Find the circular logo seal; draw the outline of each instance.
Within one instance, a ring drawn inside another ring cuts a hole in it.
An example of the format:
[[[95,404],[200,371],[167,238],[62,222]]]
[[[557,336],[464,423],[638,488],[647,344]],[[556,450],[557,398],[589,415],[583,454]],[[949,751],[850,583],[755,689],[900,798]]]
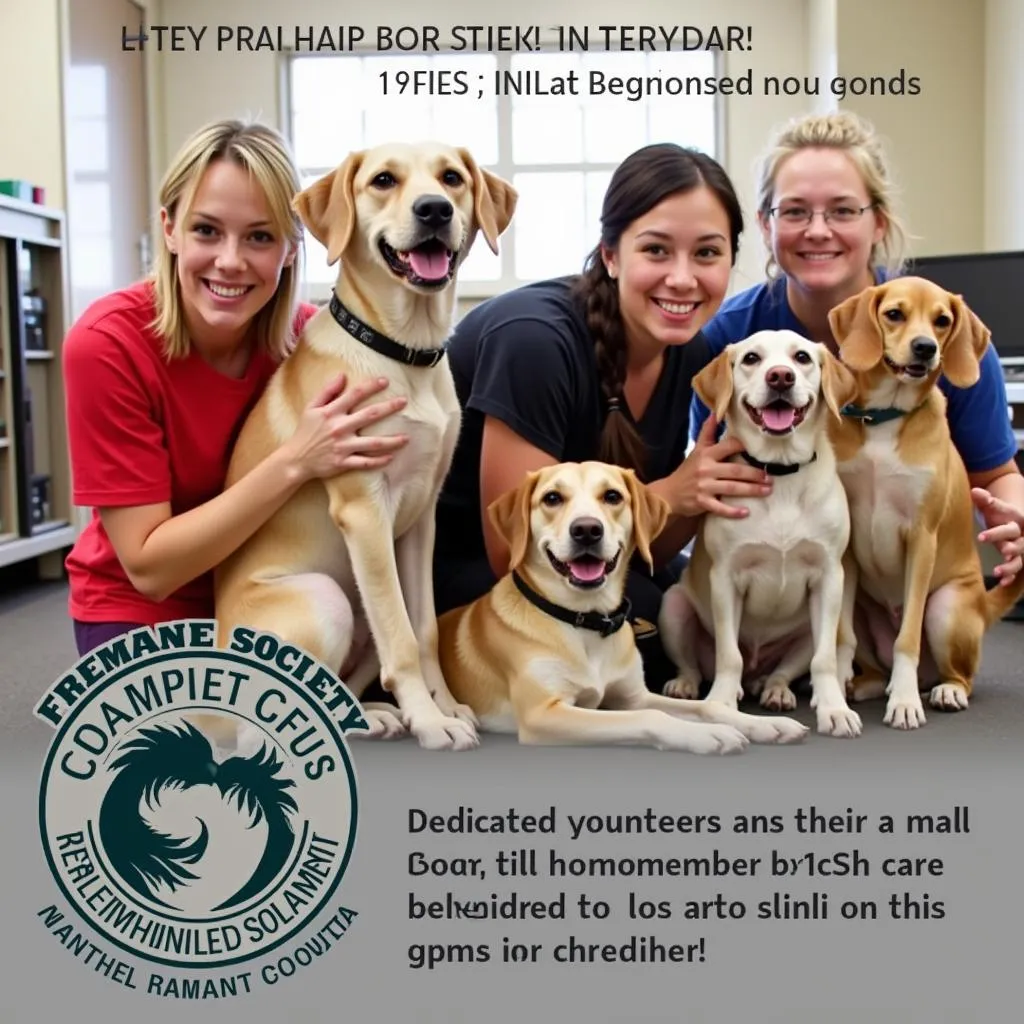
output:
[[[355,776],[344,738],[344,731],[366,727],[358,704],[336,677],[308,654],[272,635],[238,627],[225,649],[215,647],[216,624],[206,620],[187,620],[134,631],[90,653],[48,691],[35,713],[58,728],[42,771],[39,820],[46,859],[64,896],[89,925],[122,950],[158,964],[177,967],[224,967],[259,957],[297,934],[325,905],[339,885],[353,851],[357,813]]]

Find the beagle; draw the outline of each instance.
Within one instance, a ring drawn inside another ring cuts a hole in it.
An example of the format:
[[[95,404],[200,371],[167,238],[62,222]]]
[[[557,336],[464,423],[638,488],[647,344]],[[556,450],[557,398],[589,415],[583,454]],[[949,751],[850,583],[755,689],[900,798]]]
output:
[[[805,737],[806,727],[788,718],[750,715],[714,701],[681,700],[649,692],[644,682],[642,663],[629,622],[625,583],[634,549],[650,564],[650,543],[667,521],[667,504],[639,483],[633,472],[597,462],[560,464],[529,474],[520,486],[497,499],[487,511],[511,551],[510,572],[476,602],[444,614],[439,621],[441,667],[455,699],[471,706],[484,730],[516,733],[525,744],[640,744],[699,753],[725,753],[743,750],[749,742],[791,742]]]
[[[860,735],[861,719],[847,704],[839,664],[852,661],[853,637],[845,636],[846,658],[837,651],[843,591],[843,557],[849,539],[849,513],[827,430],[855,391],[853,377],[825,348],[791,331],[762,331],[729,346],[694,378],[694,389],[729,434],[742,440],[745,451],[735,456],[765,470],[772,478],[772,492],[762,499],[722,499],[750,510],[744,519],[705,515],[683,578],[664,595],[659,624],[665,647],[680,672],[663,690],[670,695],[695,697],[703,678],[714,678],[708,699],[736,707],[745,688],[767,708],[787,711],[797,705],[789,684],[809,670],[818,732],[843,737]]]
[[[888,694],[884,723],[899,729],[914,729],[926,723],[919,689],[929,689],[931,706],[952,711],[967,708],[986,629],[1005,614],[1024,593],[1024,573],[1012,585],[985,591],[983,573],[974,540],[973,509],[967,472],[950,438],[944,394],[935,386],[941,373],[955,387],[968,388],[979,379],[979,364],[991,333],[962,300],[923,278],[905,277],[871,287],[834,308],[828,317],[844,364],[854,372],[858,391],[833,430],[834,445],[851,512],[851,562],[844,616],[856,625],[858,674],[849,685],[854,701]]]
[[[468,151],[431,142],[415,145],[391,144],[356,153],[295,197],[294,206],[309,230],[326,248],[330,264],[341,261],[333,302],[310,319],[294,350],[277,371],[241,430],[230,464],[228,486],[268,456],[293,433],[305,408],[329,381],[345,373],[350,384],[372,377],[388,377],[392,393],[409,398],[403,411],[362,432],[409,435],[410,441],[383,470],[350,471],[331,479],[307,483],[215,572],[216,613],[222,643],[237,624],[271,632],[310,652],[340,674],[357,698],[377,673],[399,707],[367,706],[370,735],[391,735],[410,730],[425,748],[465,749],[477,743],[472,714],[452,699],[439,668],[431,567],[436,497],[450,464],[460,424],[460,409],[443,347],[452,323],[457,272],[479,231],[493,251],[513,214],[518,195],[505,181],[479,168]]]

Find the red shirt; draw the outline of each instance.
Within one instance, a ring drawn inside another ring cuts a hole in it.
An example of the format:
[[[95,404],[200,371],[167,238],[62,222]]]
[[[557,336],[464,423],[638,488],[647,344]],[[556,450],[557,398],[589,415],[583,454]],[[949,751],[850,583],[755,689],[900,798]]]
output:
[[[150,282],[141,282],[96,301],[79,318],[64,340],[63,363],[74,504],[93,507],[92,517],[65,562],[70,582],[71,617],[86,622],[129,622],[149,625],[174,619],[213,616],[212,572],[186,584],[161,603],[154,602],[139,593],[129,580],[100,521],[97,508],[169,503],[175,516],[214,498],[223,488],[232,447],[242,423],[264,389],[277,364],[263,351],[254,352],[244,377],[236,380],[216,371],[193,350],[186,358],[167,361],[162,352],[162,341],[148,326],[155,317],[154,293]],[[297,333],[317,308],[305,305],[298,309],[294,326]]]

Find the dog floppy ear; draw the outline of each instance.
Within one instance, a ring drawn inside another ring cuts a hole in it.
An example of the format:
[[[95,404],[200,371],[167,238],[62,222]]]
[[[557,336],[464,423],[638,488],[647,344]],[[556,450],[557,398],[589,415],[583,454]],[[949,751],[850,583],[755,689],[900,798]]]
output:
[[[475,220],[493,253],[498,254],[497,239],[509,226],[517,204],[518,194],[514,188],[503,179],[479,167],[467,149],[459,148],[458,153],[470,172],[473,181],[474,209]]]
[[[530,534],[531,501],[534,487],[540,472],[532,472],[527,475],[519,486],[506,492],[488,506],[488,514],[492,525],[510,549],[510,559],[509,570],[515,570],[522,564],[526,557]]]
[[[692,385],[701,401],[711,410],[718,425],[724,421],[732,398],[733,388],[733,371],[731,357],[731,344],[693,378]]]
[[[841,417],[841,410],[854,399],[857,393],[857,382],[851,371],[822,345],[823,362],[821,387],[827,407],[837,419]]]
[[[953,328],[942,351],[942,371],[951,384],[959,388],[969,387],[977,383],[980,376],[979,363],[990,341],[991,332],[963,300],[961,296],[951,294],[950,301],[954,318]]]
[[[353,235],[356,218],[353,183],[355,175],[363,159],[364,150],[350,154],[338,168],[322,177],[294,198],[292,206],[310,232],[327,250],[328,266],[335,264],[347,247]]]
[[[667,502],[644,485],[637,477],[633,470],[623,469],[621,471],[630,495],[633,523],[633,540],[639,554],[653,571],[653,560],[650,548],[651,543],[665,527],[669,513],[669,506]]]
[[[867,371],[879,363],[883,356],[883,341],[877,314],[884,286],[872,286],[832,308],[828,315],[830,328],[839,347],[841,361],[855,371]]]

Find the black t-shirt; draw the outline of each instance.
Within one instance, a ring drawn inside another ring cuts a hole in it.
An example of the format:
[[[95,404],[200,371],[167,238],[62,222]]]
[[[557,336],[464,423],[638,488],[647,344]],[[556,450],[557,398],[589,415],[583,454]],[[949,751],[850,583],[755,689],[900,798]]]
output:
[[[453,464],[438,504],[436,550],[441,559],[469,560],[485,557],[480,500],[480,463],[484,418],[492,416],[561,463],[597,459],[605,411],[593,345],[580,308],[570,292],[574,277],[533,283],[491,299],[474,308],[456,325],[447,350],[464,418]],[[670,474],[683,460],[687,444],[692,377],[708,362],[707,345],[699,335],[686,345],[669,347],[659,379],[638,428],[648,449],[645,478],[652,481]]]

